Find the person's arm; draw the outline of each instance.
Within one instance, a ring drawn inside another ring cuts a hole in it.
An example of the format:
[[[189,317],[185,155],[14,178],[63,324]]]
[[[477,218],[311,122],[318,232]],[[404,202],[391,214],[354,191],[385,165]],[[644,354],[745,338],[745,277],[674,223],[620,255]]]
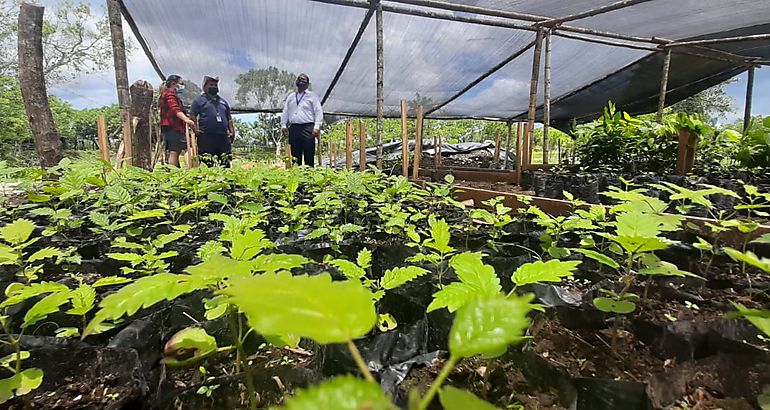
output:
[[[195,126],[192,128],[197,135],[201,133],[199,125],[198,117],[201,109],[201,104],[197,98],[193,100],[190,109],[190,119],[194,122]]]
[[[320,100],[318,96],[314,94],[313,102],[314,116],[314,128],[312,133],[315,138],[320,137],[320,129],[323,123],[323,111]]]
[[[234,141],[236,134],[232,117],[228,109],[227,117],[228,123],[228,128],[230,136],[230,138],[231,144]]]
[[[182,108],[179,104],[177,98],[170,94],[166,94],[166,102],[171,114],[177,117],[194,130],[197,126],[182,110]]]
[[[291,95],[286,99],[281,116],[280,123],[281,127],[281,131],[284,136],[288,136],[288,123],[289,119],[288,116],[289,100],[290,102]]]

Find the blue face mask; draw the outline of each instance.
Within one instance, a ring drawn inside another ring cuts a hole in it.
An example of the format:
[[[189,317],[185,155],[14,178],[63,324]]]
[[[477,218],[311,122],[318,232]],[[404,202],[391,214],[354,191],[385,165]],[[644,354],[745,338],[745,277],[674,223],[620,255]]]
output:
[[[185,92],[186,88],[184,85],[179,85],[181,86],[178,86],[176,91],[178,95],[179,94],[183,94]]]
[[[306,87],[308,84],[308,82],[304,80],[297,80],[296,82],[296,86],[299,87]]]
[[[217,95],[219,91],[218,87],[210,87],[207,89],[207,93],[212,96],[216,96]]]

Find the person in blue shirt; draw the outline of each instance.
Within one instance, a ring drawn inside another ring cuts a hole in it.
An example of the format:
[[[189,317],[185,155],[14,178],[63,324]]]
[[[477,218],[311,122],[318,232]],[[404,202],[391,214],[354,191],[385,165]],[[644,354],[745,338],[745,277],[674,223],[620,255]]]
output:
[[[232,142],[235,136],[234,126],[228,102],[219,96],[218,77],[205,76],[203,80],[203,93],[192,102],[190,110],[190,116],[198,125],[198,152],[201,157],[201,161],[209,166],[220,165],[228,167],[232,156]]]

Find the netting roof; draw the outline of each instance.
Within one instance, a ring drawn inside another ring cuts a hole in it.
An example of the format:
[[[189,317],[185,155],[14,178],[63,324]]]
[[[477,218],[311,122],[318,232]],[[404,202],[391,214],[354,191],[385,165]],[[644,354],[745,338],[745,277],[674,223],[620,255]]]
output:
[[[162,77],[176,73],[199,85],[204,74],[220,76],[220,92],[238,112],[279,112],[298,74],[305,71],[311,79],[313,90],[323,98],[326,113],[374,116],[376,112],[376,32],[372,9],[365,0],[122,0],[124,14]],[[519,119],[526,117],[535,40],[534,20],[565,17],[614,4],[617,0],[476,0],[437,2],[415,0],[383,1],[384,61],[384,114],[390,117],[400,116],[400,100],[407,99],[412,116],[417,105],[424,105],[428,118],[474,118]],[[655,109],[664,54],[650,49],[656,44],[615,38],[612,42],[640,46],[643,50],[596,42],[608,37],[588,34],[582,29],[675,41],[770,33],[770,0],[625,0],[629,6],[563,23],[578,30],[555,29],[553,36],[551,99],[553,120],[592,117],[610,99],[631,112]],[[700,47],[677,47],[672,57],[667,103],[678,101],[747,69],[738,57],[770,58],[770,39],[708,45],[710,49],[729,51],[735,57]],[[498,16],[458,10],[457,6],[474,6],[501,12]],[[532,14],[516,21],[504,12]],[[538,103],[543,101],[540,87]]]

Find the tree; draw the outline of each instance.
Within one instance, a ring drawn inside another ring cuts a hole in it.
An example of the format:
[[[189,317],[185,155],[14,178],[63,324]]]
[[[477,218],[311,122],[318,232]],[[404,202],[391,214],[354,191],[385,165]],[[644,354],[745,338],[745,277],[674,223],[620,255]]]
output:
[[[242,106],[257,109],[282,109],[287,95],[294,89],[297,74],[271,66],[265,69],[253,69],[239,75],[235,80],[238,85],[236,96],[237,103]]]
[[[52,13],[47,13],[43,23],[44,75],[49,86],[65,82],[82,74],[96,72],[107,68],[111,65],[112,59],[109,29],[106,17],[97,17],[86,2],[63,0],[56,5]],[[18,71],[17,39],[19,6],[21,2],[17,0],[3,0],[0,6],[0,47],[3,51],[0,55],[0,75],[16,76]],[[127,52],[133,47],[127,44]]]
[[[725,117],[725,115],[734,112],[734,99],[726,93],[723,86],[735,81],[734,78],[723,83],[710,88],[692,96],[678,103],[674,104],[669,108],[675,113],[684,112],[690,114],[697,114],[701,116],[702,120],[715,126],[719,119]]]

